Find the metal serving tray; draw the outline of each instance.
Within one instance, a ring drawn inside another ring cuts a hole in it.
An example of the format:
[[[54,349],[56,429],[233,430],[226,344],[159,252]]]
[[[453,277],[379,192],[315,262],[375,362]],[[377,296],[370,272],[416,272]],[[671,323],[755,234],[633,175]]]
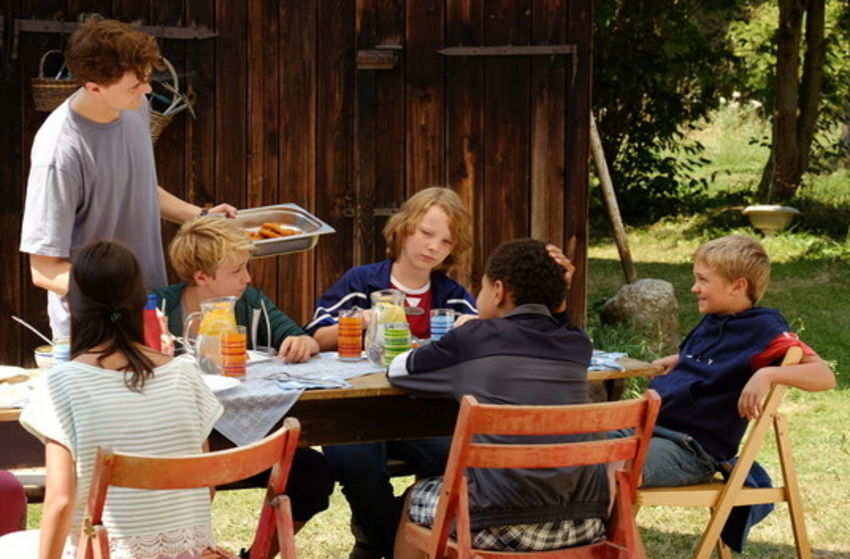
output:
[[[277,223],[297,230],[301,233],[284,237],[259,240],[255,241],[256,249],[253,255],[254,258],[273,256],[298,252],[312,249],[317,243],[320,235],[334,232],[336,230],[298,205],[289,203],[283,204],[246,209],[237,211],[235,222],[248,231],[255,231],[259,229],[262,223],[268,222]]]

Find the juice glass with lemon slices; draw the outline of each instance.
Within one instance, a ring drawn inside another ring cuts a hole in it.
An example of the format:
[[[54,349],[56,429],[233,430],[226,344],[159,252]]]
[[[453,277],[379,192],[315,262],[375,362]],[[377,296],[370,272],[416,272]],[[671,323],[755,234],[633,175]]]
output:
[[[404,308],[404,293],[394,289],[387,289],[371,293],[371,314],[365,341],[365,347],[367,355],[371,362],[377,366],[384,367],[388,365],[386,358],[387,341],[386,336],[388,327],[390,328],[392,353],[396,354],[400,353],[409,346],[409,336],[402,349],[402,341],[400,336],[399,327],[407,324]]]

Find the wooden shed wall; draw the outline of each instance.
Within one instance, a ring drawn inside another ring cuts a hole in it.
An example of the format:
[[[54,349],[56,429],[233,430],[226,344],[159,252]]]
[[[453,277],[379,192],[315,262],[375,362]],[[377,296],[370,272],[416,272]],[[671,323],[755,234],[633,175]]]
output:
[[[126,21],[165,26],[202,25],[214,30],[218,37],[202,40],[160,40],[162,50],[197,97],[197,119],[179,114],[155,145],[160,183],[175,194],[200,204],[226,201],[243,208],[295,201],[338,229],[309,253],[255,260],[250,267],[255,282],[298,321],[306,322],[316,297],[350,266],[384,258],[381,231],[388,213],[414,191],[433,185],[449,185],[460,193],[475,217],[475,249],[455,276],[475,290],[487,255],[502,240],[531,235],[566,247],[579,268],[570,293],[570,313],[581,323],[585,314],[588,114],[590,96],[591,0],[8,0],[0,6],[5,25],[2,44],[3,82],[0,91],[0,181],[4,194],[0,224],[2,273],[0,363],[24,363],[38,341],[8,319],[12,312],[47,330],[44,293],[31,285],[27,259],[17,252],[31,141],[47,114],[33,111],[28,79],[36,75],[40,54],[63,45],[60,34],[13,32],[13,19],[76,19],[80,13],[95,12]],[[446,56],[436,52],[443,47],[576,44],[578,55],[494,56]],[[358,50],[381,50],[396,54],[393,69],[357,69]],[[174,225],[165,226],[165,243],[175,233]]]

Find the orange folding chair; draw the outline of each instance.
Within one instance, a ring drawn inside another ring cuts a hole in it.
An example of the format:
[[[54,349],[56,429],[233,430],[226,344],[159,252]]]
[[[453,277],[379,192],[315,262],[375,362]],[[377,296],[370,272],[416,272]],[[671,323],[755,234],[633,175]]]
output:
[[[645,556],[632,514],[637,484],[660,405],[660,397],[649,389],[640,399],[607,403],[557,406],[480,405],[473,396],[465,396],[461,403],[434,523],[431,528],[411,522],[405,524],[405,537],[410,543],[426,552],[430,558],[456,557],[461,559],[480,558],[532,558],[549,559],[572,558],[628,558]],[[510,552],[473,549],[471,545],[468,487],[464,473],[467,468],[549,468],[609,463],[625,461],[626,467],[616,472],[616,495],[607,527],[607,539],[593,544],[544,552]],[[475,435],[559,435],[601,432],[634,427],[635,435],[620,439],[606,439],[554,444],[485,444],[473,442]],[[456,539],[449,538],[455,520],[457,524]]]
[[[250,554],[251,559],[267,559],[275,532],[284,559],[295,559],[294,526],[288,497],[282,494],[289,474],[301,427],[296,418],[287,418],[280,429],[262,440],[247,446],[190,456],[162,457],[131,455],[98,448],[94,471],[78,546],[77,559],[109,559],[109,547],[107,530],[102,523],[102,515],[109,486],[139,489],[166,490],[213,487],[247,478],[272,468]],[[218,557],[237,559],[235,555],[219,548]]]
[[[718,478],[709,483],[678,487],[662,487],[641,489],[638,493],[638,505],[701,506],[711,508],[711,516],[694,554],[694,559],[708,559],[716,545],[718,556],[722,559],[731,558],[731,551],[720,539],[721,532],[734,506],[787,502],[795,541],[797,556],[802,559],[811,558],[811,550],[806,531],[799,488],[793,459],[787,419],[777,410],[788,388],[786,385],[774,384],[767,395],[761,415],[751,423],[749,432],[743,441],[738,458],[726,482]],[[777,442],[777,451],[784,481],[783,486],[768,488],[752,488],[743,486],[746,478],[771,426],[774,430]],[[781,365],[799,364],[803,351],[798,347],[791,347],[786,354]]]

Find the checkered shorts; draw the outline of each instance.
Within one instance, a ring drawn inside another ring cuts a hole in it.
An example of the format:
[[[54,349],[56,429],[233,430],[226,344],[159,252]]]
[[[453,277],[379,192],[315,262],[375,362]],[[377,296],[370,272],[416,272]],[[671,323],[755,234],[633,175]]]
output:
[[[490,527],[472,534],[472,546],[477,549],[515,551],[543,551],[588,544],[606,538],[605,520],[601,518],[590,518],[581,520],[563,520],[532,524],[506,525]],[[442,484],[442,477],[435,477],[420,481],[412,488],[411,501],[409,513],[410,519],[414,522],[428,526],[433,524]]]

